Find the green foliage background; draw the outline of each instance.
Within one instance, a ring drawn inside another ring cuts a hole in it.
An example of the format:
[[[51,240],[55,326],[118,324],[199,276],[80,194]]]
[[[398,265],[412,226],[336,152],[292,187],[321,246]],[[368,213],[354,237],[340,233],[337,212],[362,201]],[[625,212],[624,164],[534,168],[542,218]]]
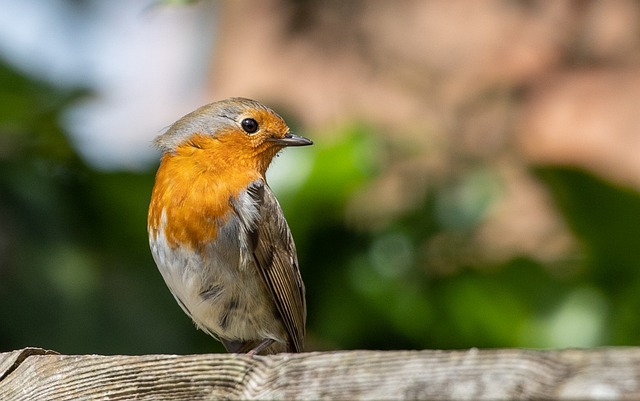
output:
[[[568,274],[558,274],[554,268],[521,256],[499,265],[477,266],[455,256],[466,251],[453,242],[448,262],[456,265],[451,274],[438,274],[429,269],[417,248],[427,239],[446,233],[453,239],[472,235],[496,195],[490,171],[483,165],[462,178],[478,189],[466,215],[456,206],[450,183],[443,183],[426,194],[424,202],[378,230],[358,230],[345,222],[345,208],[356,191],[381,173],[376,154],[384,145],[368,126],[346,126],[339,140],[319,141],[304,155],[312,160],[311,171],[300,187],[278,194],[296,239],[308,296],[308,348],[317,350],[362,348],[383,349],[640,345],[640,197],[637,192],[608,183],[583,171],[554,167],[539,167],[531,172],[549,189],[564,219],[580,242],[580,255],[567,255]],[[143,173],[95,171],[78,157],[59,123],[60,112],[87,93],[63,90],[32,80],[0,64],[0,84],[4,88],[0,100],[0,351],[35,345],[65,353],[129,354],[222,352],[218,343],[195,329],[176,304],[159,275],[149,253],[146,232],[146,212],[156,166]],[[593,334],[585,340],[584,331]]]

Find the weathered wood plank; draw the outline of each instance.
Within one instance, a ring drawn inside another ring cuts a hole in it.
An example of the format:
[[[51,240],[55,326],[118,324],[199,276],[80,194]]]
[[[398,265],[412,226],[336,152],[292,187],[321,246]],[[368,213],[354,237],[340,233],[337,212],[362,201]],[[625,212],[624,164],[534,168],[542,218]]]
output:
[[[608,348],[588,350],[537,351],[516,349],[447,351],[353,351],[255,356],[221,354],[199,355],[147,355],[143,356],[53,355],[46,351],[31,348],[0,355],[0,399],[12,401],[47,399],[64,400],[185,400],[242,399],[300,399],[307,400],[330,399],[372,400],[457,399],[490,400],[509,399],[640,399],[640,348]]]
[[[9,374],[22,363],[23,360],[32,355],[49,355],[58,354],[54,351],[45,350],[40,348],[25,348],[20,350],[4,353],[0,353],[0,381]]]

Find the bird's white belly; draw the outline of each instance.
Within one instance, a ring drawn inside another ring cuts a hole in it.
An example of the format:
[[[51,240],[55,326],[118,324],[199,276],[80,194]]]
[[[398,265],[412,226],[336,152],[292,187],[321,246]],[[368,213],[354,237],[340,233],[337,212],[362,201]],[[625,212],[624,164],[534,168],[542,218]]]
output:
[[[253,262],[248,260],[244,266],[240,266],[240,248],[238,244],[229,244],[229,236],[224,237],[225,246],[221,246],[219,237],[207,246],[202,253],[187,247],[178,246],[172,248],[168,242],[162,226],[155,234],[150,236],[150,245],[153,257],[167,285],[182,308],[192,319],[199,328],[213,336],[231,340],[246,340],[271,338],[279,342],[286,341],[286,331],[278,318],[275,306]]]

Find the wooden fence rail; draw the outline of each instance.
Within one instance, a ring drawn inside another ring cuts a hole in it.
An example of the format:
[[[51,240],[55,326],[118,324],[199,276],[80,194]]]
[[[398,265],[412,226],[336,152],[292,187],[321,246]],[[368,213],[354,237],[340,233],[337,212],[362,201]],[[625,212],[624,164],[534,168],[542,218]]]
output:
[[[463,400],[640,399],[640,348],[577,349],[540,351],[513,349],[442,351],[433,350],[413,351],[351,351],[255,356],[221,354],[191,355],[102,356],[98,355],[60,355],[35,347],[0,354],[0,401],[39,400],[206,400],[226,399],[317,400],[327,399],[346,400],[379,400],[458,399]]]

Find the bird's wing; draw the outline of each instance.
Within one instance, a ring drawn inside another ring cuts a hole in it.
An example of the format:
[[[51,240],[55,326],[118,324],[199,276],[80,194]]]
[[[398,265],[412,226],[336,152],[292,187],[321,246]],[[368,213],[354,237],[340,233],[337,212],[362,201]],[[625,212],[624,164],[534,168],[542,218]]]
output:
[[[303,348],[303,342],[305,334],[306,308],[304,285],[299,270],[295,245],[291,233],[276,197],[266,183],[262,180],[256,180],[248,186],[247,193],[255,203],[258,213],[254,221],[246,226],[249,250],[283,321],[290,338],[289,351],[294,352],[301,352]]]

